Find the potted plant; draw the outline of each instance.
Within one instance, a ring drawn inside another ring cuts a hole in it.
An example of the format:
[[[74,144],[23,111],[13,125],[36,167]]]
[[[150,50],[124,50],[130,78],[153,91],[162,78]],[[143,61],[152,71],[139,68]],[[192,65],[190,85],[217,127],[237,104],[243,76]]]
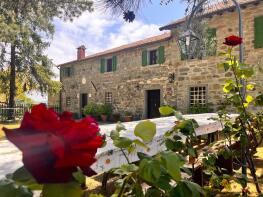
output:
[[[95,103],[90,103],[86,105],[83,110],[83,114],[86,116],[91,116],[96,119],[98,119],[98,118],[100,114],[99,109],[99,105]]]
[[[132,121],[132,117],[133,119],[132,114],[130,111],[125,111],[124,114],[124,120],[125,122],[129,122]]]
[[[101,104],[99,108],[100,108],[100,116],[102,121],[105,122],[106,122],[109,116],[111,115],[112,111],[112,106],[109,104]]]
[[[116,111],[112,114],[112,120],[113,122],[117,122],[120,121],[120,113]]]

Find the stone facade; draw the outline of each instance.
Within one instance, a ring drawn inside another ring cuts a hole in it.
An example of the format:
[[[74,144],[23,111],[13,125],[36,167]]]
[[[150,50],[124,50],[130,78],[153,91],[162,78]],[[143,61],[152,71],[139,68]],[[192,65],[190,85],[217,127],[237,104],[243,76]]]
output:
[[[88,96],[88,102],[97,102],[104,103],[106,92],[112,92],[112,103],[116,111],[122,112],[128,110],[139,117],[143,118],[147,117],[147,90],[160,89],[161,104],[169,104],[186,113],[189,106],[189,88],[195,86],[202,86],[206,87],[206,103],[213,103],[214,109],[222,98],[222,85],[227,78],[231,77],[231,73],[225,73],[217,69],[216,64],[223,61],[223,57],[213,56],[207,57],[203,59],[181,60],[180,51],[177,40],[178,36],[175,28],[172,33],[169,39],[136,46],[136,47],[102,55],[99,54],[88,57],[80,61],[74,61],[61,65],[61,69],[68,67],[74,67],[74,74],[70,77],[61,77],[61,81],[64,87],[61,93],[61,102],[63,110],[69,110],[78,113],[80,112],[80,100],[81,94],[86,93]],[[254,65],[259,64],[263,65],[263,48],[254,49],[254,17],[263,16],[263,2],[248,5],[242,11],[244,19],[244,32],[245,62]],[[238,36],[238,17],[236,12],[231,12],[227,11],[217,15],[217,13],[208,19],[208,26],[217,29],[217,51],[223,51],[227,48],[222,44],[225,37],[233,34]],[[157,48],[164,45],[165,57],[165,62],[161,64],[142,66],[142,51]],[[113,72],[100,73],[100,59],[113,56],[117,56],[117,69]],[[262,83],[263,76],[260,72],[256,74],[255,81]],[[174,74],[175,79],[172,83],[169,80],[169,74]],[[238,54],[238,46],[235,52]]]

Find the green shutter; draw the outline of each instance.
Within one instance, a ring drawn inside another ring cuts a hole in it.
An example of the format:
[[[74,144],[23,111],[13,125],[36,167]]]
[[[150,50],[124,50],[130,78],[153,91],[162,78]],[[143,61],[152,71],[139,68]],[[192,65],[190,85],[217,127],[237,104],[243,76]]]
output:
[[[254,47],[257,48],[263,48],[263,16],[258,16],[260,17],[256,17],[254,20]]]
[[[146,66],[147,64],[147,50],[143,50],[145,51],[142,51],[142,66]]]
[[[113,56],[112,59],[113,71],[116,71],[117,67],[117,56]]]
[[[74,74],[74,68],[72,67],[70,67],[70,76],[73,76]]]
[[[103,73],[105,72],[105,60],[103,57],[100,62],[100,72]]]
[[[62,67],[60,67],[60,78],[63,78],[64,76],[64,68]]]
[[[165,55],[164,46],[160,46],[158,49],[158,62],[159,64],[163,64],[165,61]]]

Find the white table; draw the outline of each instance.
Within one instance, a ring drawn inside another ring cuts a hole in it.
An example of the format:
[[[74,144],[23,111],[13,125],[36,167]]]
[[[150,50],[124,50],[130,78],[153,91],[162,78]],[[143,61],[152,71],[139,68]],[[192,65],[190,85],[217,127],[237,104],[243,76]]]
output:
[[[107,136],[107,145],[103,148],[99,149],[96,156],[98,161],[91,166],[97,172],[103,172],[115,167],[119,167],[122,164],[128,163],[123,155],[123,154],[119,148],[114,147],[112,140]],[[137,151],[146,153],[150,155],[154,155],[160,151],[165,150],[164,144],[162,144],[163,140],[163,135],[174,126],[174,122],[176,121],[176,117],[170,116],[172,117],[166,117],[151,119],[152,122],[156,123],[157,131],[155,137],[151,143],[147,144],[151,151],[147,152],[142,148],[137,147],[135,152],[128,155],[130,161],[134,162],[138,160]],[[194,119],[198,122],[199,126],[196,130],[196,135],[198,136],[210,134],[222,129],[221,125],[219,122],[207,119],[211,117],[218,115],[214,113],[205,113],[207,114],[184,115],[185,118],[190,119]],[[134,127],[140,122],[138,121],[131,122],[123,123],[127,130],[123,132],[123,136],[133,139],[137,139],[133,134]],[[102,135],[103,133],[109,136],[110,132],[116,128],[116,124],[110,124],[108,125],[104,125],[100,126]]]
[[[98,161],[91,166],[97,173],[101,172],[106,171],[112,168],[120,166],[122,164],[127,163],[122,153],[118,148],[114,147],[112,140],[107,136],[107,145],[103,148],[99,149],[96,156]],[[12,172],[21,166],[22,166],[22,155],[20,151],[11,143],[6,140],[0,140],[0,179],[4,177],[6,173],[7,174]],[[160,151],[164,150],[164,145],[161,145],[163,138],[164,133],[170,129],[174,126],[175,117],[164,117],[162,118],[151,119],[151,121],[155,122],[157,126],[157,131],[153,141],[147,145],[151,148],[149,152],[145,152],[145,150],[141,148],[138,148],[138,151],[153,155]],[[200,126],[196,131],[197,136],[203,135],[215,132],[222,129],[220,123],[212,120],[206,120],[210,117],[217,115],[213,113],[207,114],[185,115],[184,118],[193,118],[197,121]],[[123,136],[128,137],[132,139],[137,139],[133,134],[133,130],[139,121],[123,123],[127,130],[123,132]],[[101,133],[109,136],[111,130],[115,129],[116,124],[110,124],[106,125],[100,125]],[[129,154],[129,159],[133,162],[138,160],[137,153]]]

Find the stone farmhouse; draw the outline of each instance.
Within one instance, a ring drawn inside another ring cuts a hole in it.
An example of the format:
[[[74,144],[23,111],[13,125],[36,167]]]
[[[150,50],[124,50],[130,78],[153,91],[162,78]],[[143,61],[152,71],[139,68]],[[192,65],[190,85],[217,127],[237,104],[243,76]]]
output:
[[[222,4],[217,5],[206,12],[204,16],[216,42],[216,51],[200,58],[186,59],[178,44],[179,35],[178,30],[186,20],[184,19],[179,20],[160,28],[161,31],[168,30],[163,34],[132,43],[91,55],[85,56],[85,46],[80,46],[77,50],[77,59],[73,61],[59,65],[61,73],[60,78],[63,85],[63,89],[60,95],[60,101],[63,110],[68,110],[76,113],[80,113],[85,105],[90,102],[111,103],[115,110],[121,113],[125,111],[130,111],[138,118],[153,118],[159,116],[158,107],[164,104],[174,106],[182,112],[187,113],[190,106],[197,103],[204,104],[211,103],[214,109],[223,98],[222,86],[225,80],[231,77],[231,73],[226,73],[219,70],[216,65],[223,61],[224,57],[217,56],[215,52],[226,51],[226,46],[222,44],[226,36],[234,35],[238,35],[238,18],[236,10],[232,4]],[[243,18],[244,38],[244,46],[245,62],[251,64],[255,65],[259,64],[263,65],[263,0],[240,0]],[[254,80],[260,83],[263,79],[263,75],[258,73]],[[235,52],[238,54],[238,46]]]

